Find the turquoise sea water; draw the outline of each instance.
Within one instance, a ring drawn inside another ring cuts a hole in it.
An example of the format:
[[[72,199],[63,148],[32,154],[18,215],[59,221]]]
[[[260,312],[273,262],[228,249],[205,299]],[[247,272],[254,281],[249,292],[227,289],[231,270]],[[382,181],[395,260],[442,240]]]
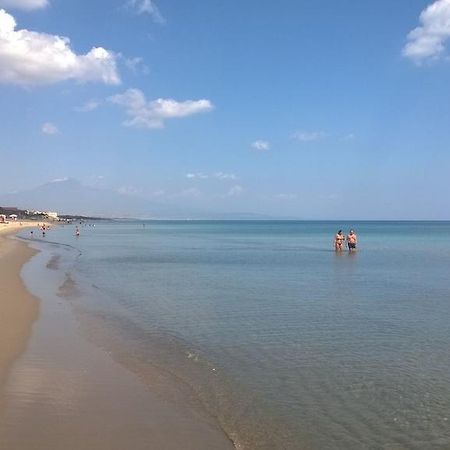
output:
[[[120,355],[120,360],[131,368],[154,367],[173,376],[191,389],[199,404],[215,416],[240,449],[450,449],[450,223],[446,222],[202,222],[98,222],[93,226],[80,225],[81,237],[75,238],[73,225],[50,230],[46,240],[75,247],[70,275],[80,293],[75,303],[101,346]],[[341,227],[345,232],[354,227],[359,237],[359,252],[336,254],[332,248],[333,235]]]

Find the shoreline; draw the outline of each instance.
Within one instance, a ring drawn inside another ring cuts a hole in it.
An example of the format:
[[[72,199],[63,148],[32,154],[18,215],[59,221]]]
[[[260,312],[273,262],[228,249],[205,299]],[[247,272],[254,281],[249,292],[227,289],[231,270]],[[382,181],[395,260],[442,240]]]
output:
[[[14,362],[25,350],[32,332],[32,327],[39,314],[39,299],[29,292],[21,279],[20,272],[25,263],[31,259],[37,252],[29,247],[26,243],[9,237],[21,229],[32,226],[31,224],[21,225],[15,223],[3,226],[0,223],[0,286],[2,286],[0,324],[0,389],[2,389]],[[3,407],[0,399],[0,409]]]
[[[10,280],[15,279],[16,283],[10,286],[7,297],[16,306],[19,289],[27,299],[28,313],[20,328],[17,320],[10,318],[11,330],[23,330],[19,344],[0,347],[0,359],[5,356],[9,348],[8,369],[0,386],[0,447],[12,450],[27,450],[31,448],[44,448],[48,450],[91,448],[98,450],[146,449],[177,450],[181,448],[188,450],[230,450],[235,448],[213,418],[201,416],[180,398],[175,403],[169,398],[161,398],[156,378],[151,385],[146,385],[134,374],[115,361],[109,353],[91,343],[83,334],[70,302],[61,295],[68,273],[58,269],[59,260],[54,257],[55,248],[46,248],[36,241],[37,250],[21,241],[0,237],[0,263],[13,255],[17,262],[0,265],[0,272]],[[23,227],[16,226],[9,234]]]

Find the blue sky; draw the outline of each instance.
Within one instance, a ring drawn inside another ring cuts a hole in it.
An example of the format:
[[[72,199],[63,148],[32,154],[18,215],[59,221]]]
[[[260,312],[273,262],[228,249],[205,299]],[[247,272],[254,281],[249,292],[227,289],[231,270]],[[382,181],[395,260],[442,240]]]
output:
[[[450,0],[304,1],[255,1],[97,0],[91,3],[72,0],[0,0],[0,117],[1,193],[27,189],[56,179],[75,178],[86,184],[166,203],[215,212],[249,212],[309,219],[344,218],[393,219],[450,219],[449,171],[450,167],[450,45]]]

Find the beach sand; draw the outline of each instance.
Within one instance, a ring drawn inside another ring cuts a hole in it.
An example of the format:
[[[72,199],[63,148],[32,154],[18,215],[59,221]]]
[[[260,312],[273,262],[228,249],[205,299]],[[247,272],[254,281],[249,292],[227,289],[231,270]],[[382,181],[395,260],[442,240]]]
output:
[[[2,290],[0,305],[0,367],[2,378],[0,397],[0,448],[11,450],[78,450],[82,449],[103,450],[203,450],[230,450],[234,447],[215,421],[182,401],[183,397],[177,394],[170,399],[160,395],[168,386],[156,376],[154,386],[144,384],[137,376],[113,360],[107,352],[94,345],[84,337],[69,301],[59,296],[42,280],[57,276],[54,266],[59,262],[49,259],[49,254],[37,253],[22,242],[0,237],[0,283]],[[33,260],[22,269],[27,276],[27,280],[32,279],[31,288],[41,300],[28,293],[21,280],[20,274],[21,266],[33,255]],[[13,225],[7,229],[13,231]]]
[[[20,277],[20,270],[24,263],[36,252],[23,243],[12,239],[7,239],[7,235],[15,232],[22,228],[18,222],[8,224],[0,224],[0,341],[0,387],[4,384],[8,370],[12,362],[24,349],[31,332],[31,327],[38,314],[38,299],[32,296],[25,288]]]

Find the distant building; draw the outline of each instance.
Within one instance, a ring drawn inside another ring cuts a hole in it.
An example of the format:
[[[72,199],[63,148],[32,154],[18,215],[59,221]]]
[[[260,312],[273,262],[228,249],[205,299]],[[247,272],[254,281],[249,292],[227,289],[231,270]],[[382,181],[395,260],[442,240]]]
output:
[[[56,212],[47,212],[45,213],[48,217],[49,218],[54,220],[58,220],[58,213]]]
[[[17,220],[17,218],[22,216],[23,215],[23,211],[20,210],[16,207],[10,206],[6,206],[4,207],[0,206],[0,214],[3,215],[7,218],[12,218],[11,216],[15,215]]]
[[[18,217],[18,215],[16,214],[11,214],[9,215],[9,219],[10,219],[14,221],[16,221]]]

